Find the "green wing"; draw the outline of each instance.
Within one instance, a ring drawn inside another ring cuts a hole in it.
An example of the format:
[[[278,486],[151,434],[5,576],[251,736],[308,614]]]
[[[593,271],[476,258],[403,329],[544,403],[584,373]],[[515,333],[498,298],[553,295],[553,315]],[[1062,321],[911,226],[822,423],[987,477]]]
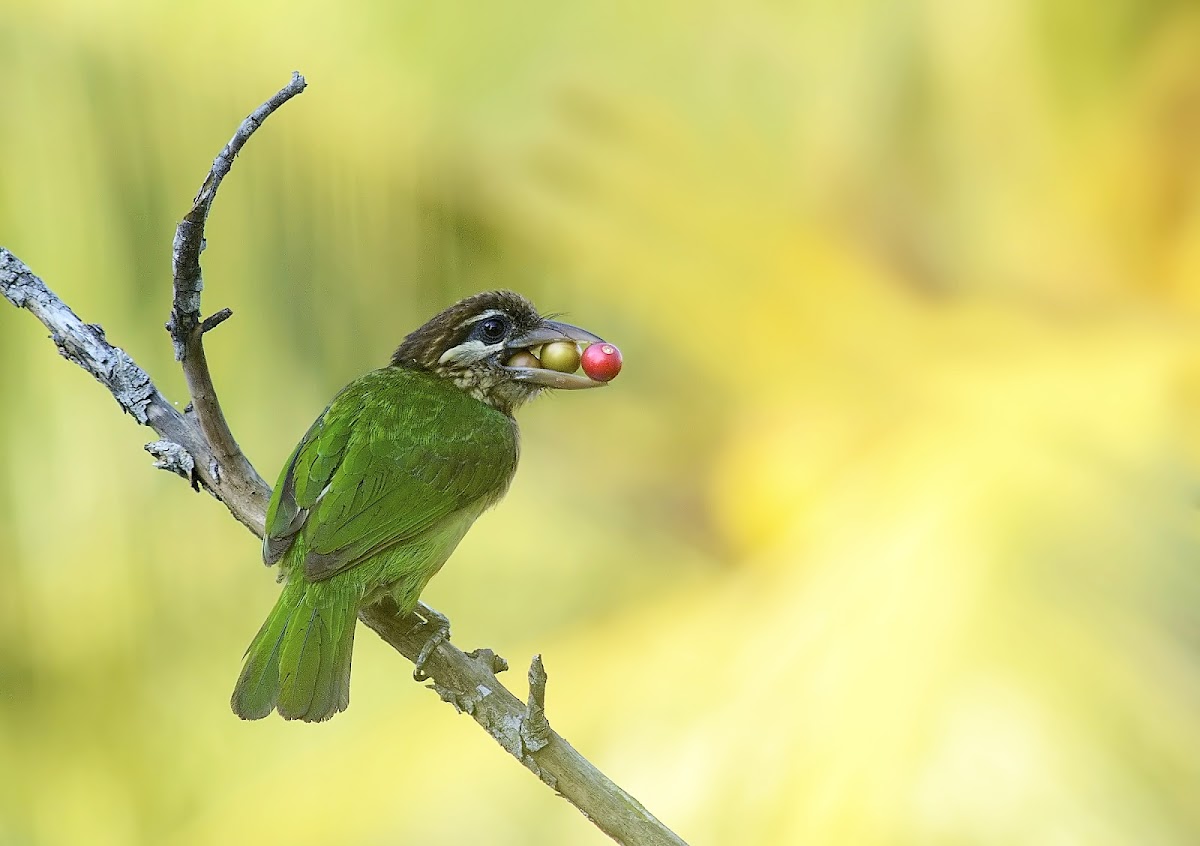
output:
[[[268,510],[263,559],[273,564],[291,548],[298,534],[303,538],[303,573],[311,582],[325,579],[382,550],[417,539],[469,505],[494,502],[506,489],[518,461],[515,421],[435,377],[409,370],[385,367],[349,384],[310,429],[285,467]]]

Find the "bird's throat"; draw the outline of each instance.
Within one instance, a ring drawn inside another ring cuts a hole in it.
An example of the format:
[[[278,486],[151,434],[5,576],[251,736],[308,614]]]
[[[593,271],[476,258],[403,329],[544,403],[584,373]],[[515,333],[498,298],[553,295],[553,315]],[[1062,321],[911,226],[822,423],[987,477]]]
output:
[[[519,407],[537,395],[541,389],[537,386],[520,383],[506,377],[505,373],[487,365],[482,364],[477,366],[438,367],[435,371],[436,375],[450,382],[457,388],[475,399],[488,405],[511,417]]]

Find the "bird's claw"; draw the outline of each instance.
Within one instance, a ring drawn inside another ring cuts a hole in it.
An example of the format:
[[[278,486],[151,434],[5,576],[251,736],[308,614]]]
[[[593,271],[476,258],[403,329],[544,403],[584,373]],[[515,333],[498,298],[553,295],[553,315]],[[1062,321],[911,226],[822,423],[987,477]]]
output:
[[[438,647],[449,638],[450,630],[450,623],[448,618],[423,603],[419,603],[417,613],[425,620],[427,625],[433,627],[433,631],[423,646],[415,662],[413,674],[414,681],[422,682],[430,677],[424,672],[424,664]]]

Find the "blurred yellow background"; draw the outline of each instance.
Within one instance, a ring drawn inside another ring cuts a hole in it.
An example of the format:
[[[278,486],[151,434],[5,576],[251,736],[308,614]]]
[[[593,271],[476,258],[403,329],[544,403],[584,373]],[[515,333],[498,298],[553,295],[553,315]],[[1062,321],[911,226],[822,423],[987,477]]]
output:
[[[0,240],[149,371],[169,398],[187,400],[163,325],[170,305],[170,239],[211,161],[242,117],[301,69],[311,86],[253,138],[215,203],[205,258],[205,312],[235,310],[207,347],[227,416],[251,459],[268,479],[339,386],[385,361],[404,333],[462,294],[509,286],[622,345],[627,369],[610,390],[541,400],[523,412],[524,460],[508,499],[478,523],[425,598],[452,618],[460,647],[491,646],[514,664],[506,682],[521,694],[529,656],[544,653],[551,724],[692,844],[1194,844],[1200,832],[1200,6],[1185,0],[770,3],[282,3],[0,0]],[[122,418],[107,392],[57,356],[41,325],[0,303],[0,844],[598,844],[609,842],[477,729],[410,679],[411,666],[360,629],[350,711],[321,726],[235,720],[226,704],[245,649],[278,592],[253,538],[212,499],[153,469],[140,446],[155,436]]]

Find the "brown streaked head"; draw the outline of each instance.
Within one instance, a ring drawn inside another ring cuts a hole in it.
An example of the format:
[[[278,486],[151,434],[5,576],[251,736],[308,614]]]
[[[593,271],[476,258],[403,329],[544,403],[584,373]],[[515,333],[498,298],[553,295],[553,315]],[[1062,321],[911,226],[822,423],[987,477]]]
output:
[[[577,327],[540,316],[533,304],[516,292],[500,290],[476,294],[459,301],[438,314],[408,335],[394,353],[391,365],[422,370],[452,381],[460,389],[508,414],[545,388],[577,389],[601,387],[605,384],[577,374],[566,374],[540,368],[509,367],[504,364],[515,352],[552,341],[565,339],[585,343],[597,343],[603,339]]]

